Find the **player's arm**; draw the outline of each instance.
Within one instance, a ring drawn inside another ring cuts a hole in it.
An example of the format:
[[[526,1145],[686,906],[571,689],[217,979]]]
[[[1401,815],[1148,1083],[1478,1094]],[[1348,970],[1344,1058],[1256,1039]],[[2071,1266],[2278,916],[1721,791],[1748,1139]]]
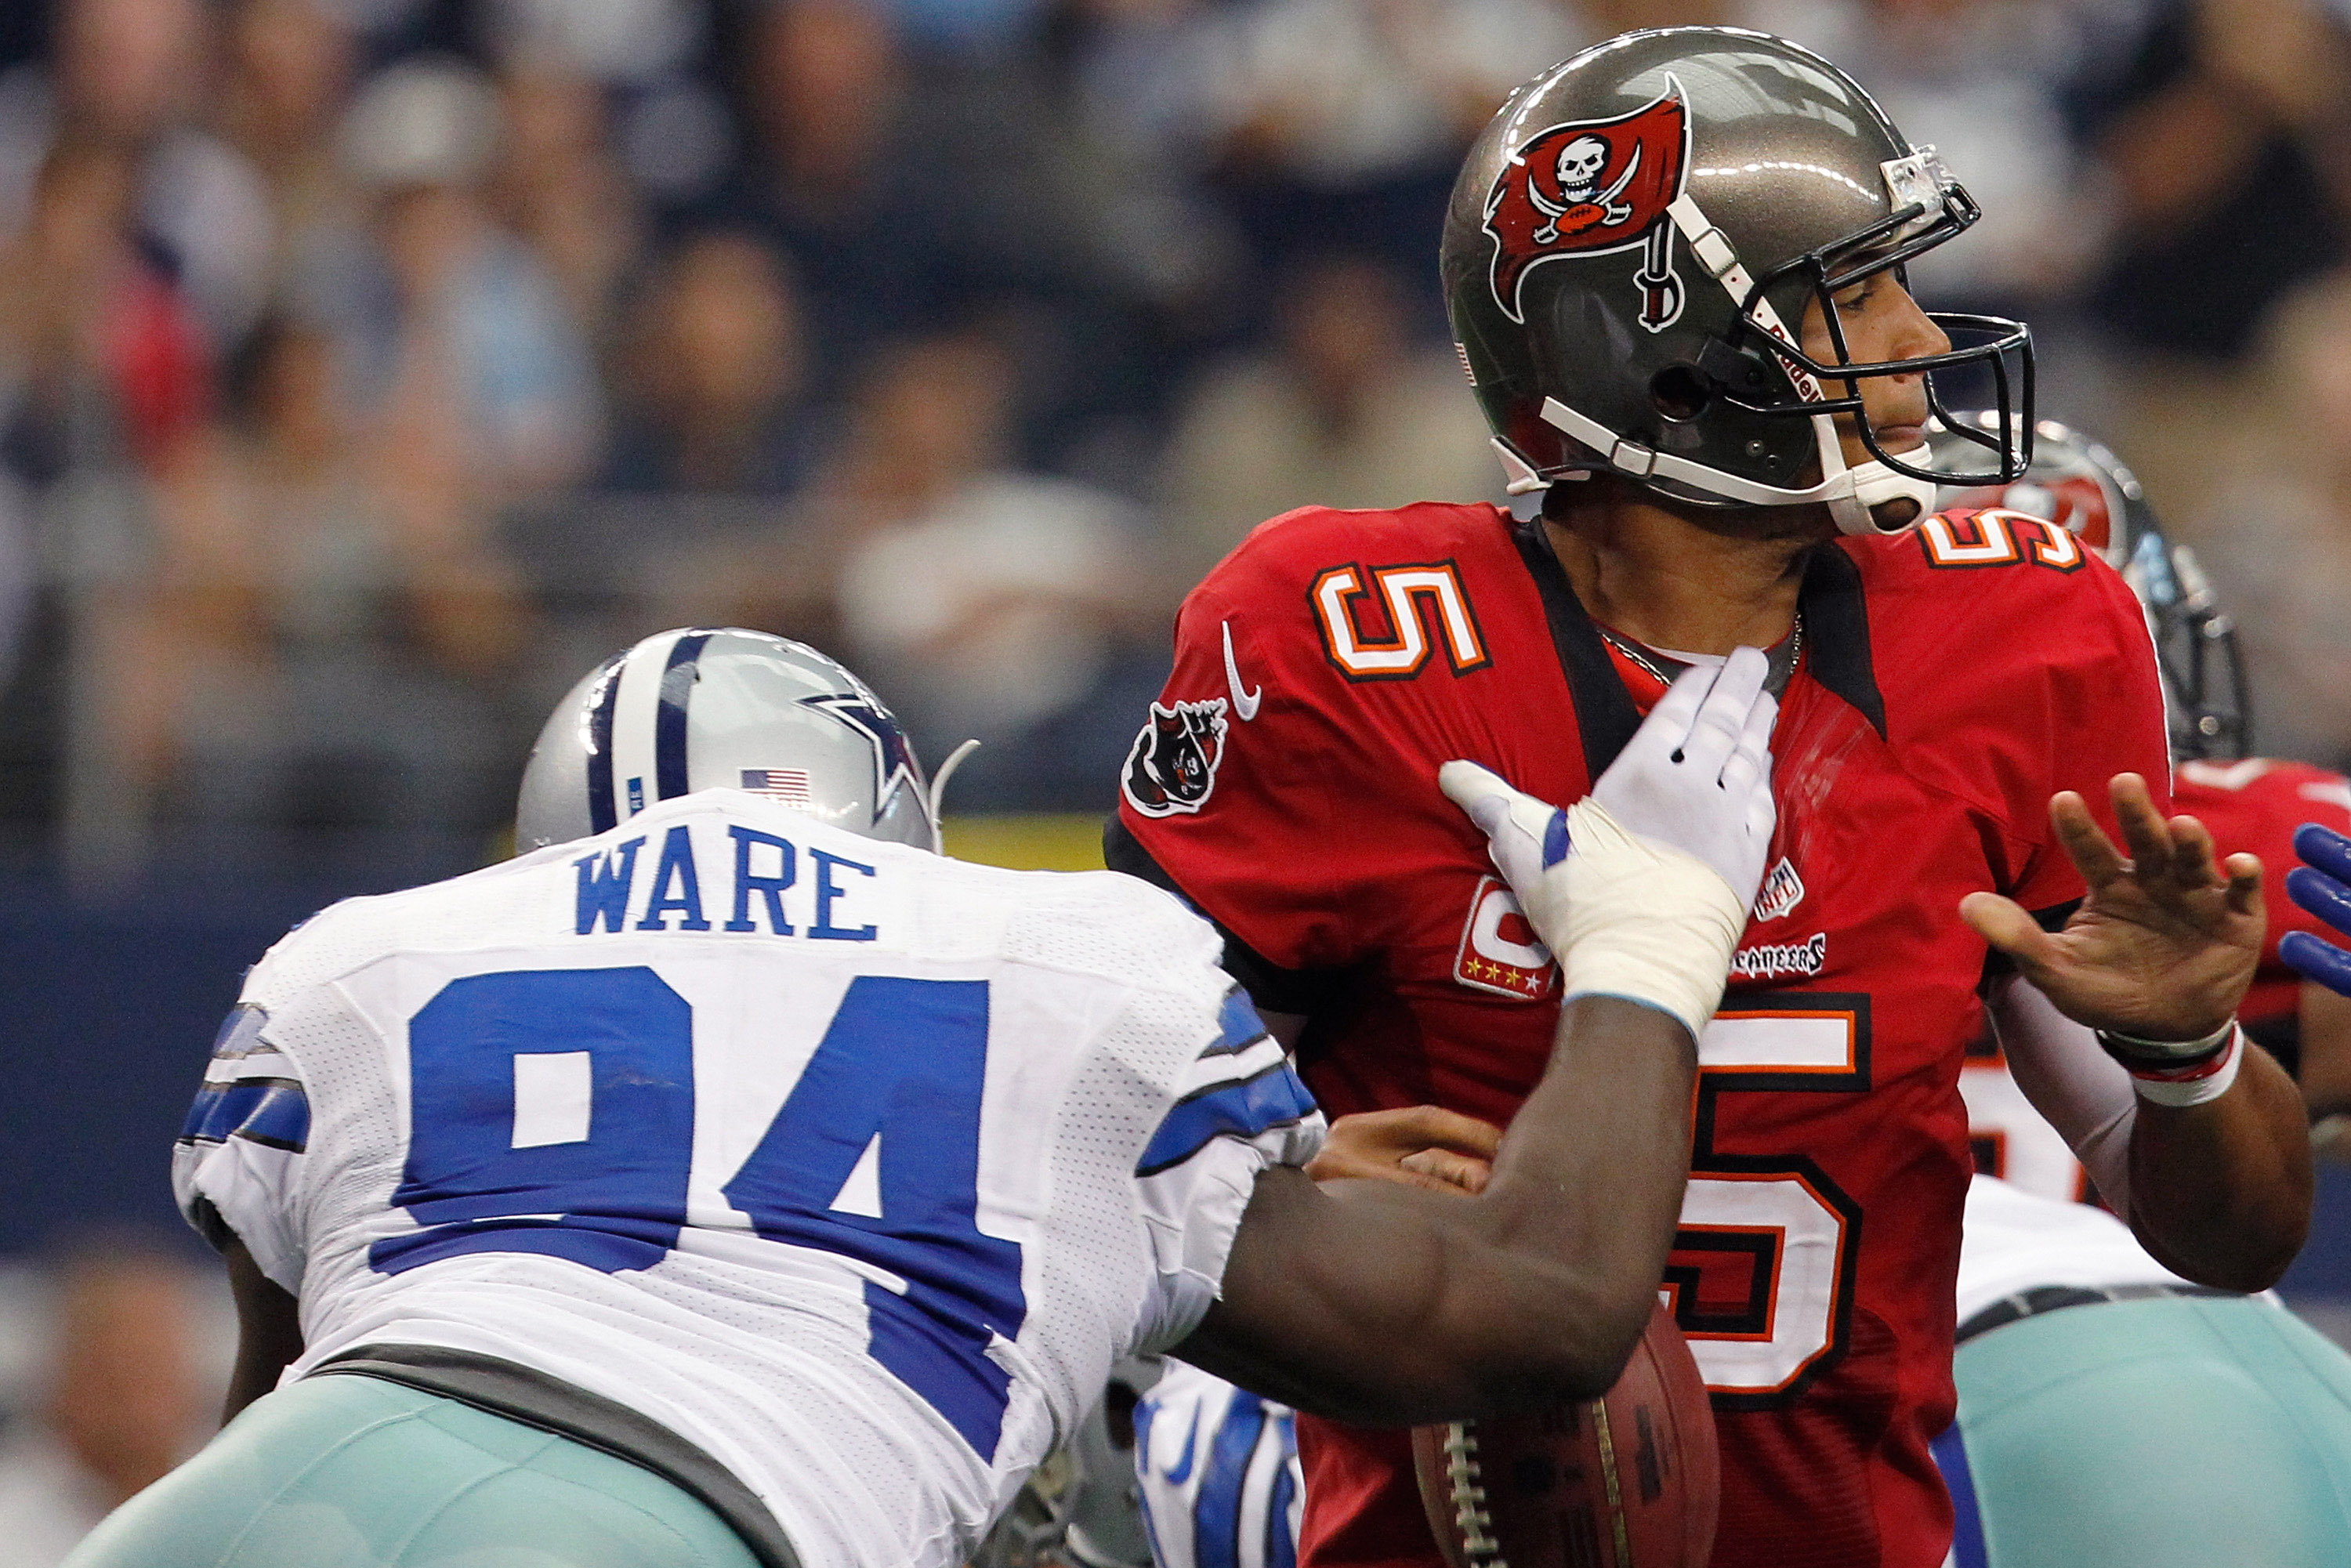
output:
[[[1246,1385],[1316,1412],[1366,1424],[1419,1423],[1594,1396],[1613,1385],[1651,1312],[1686,1184],[1696,1031],[1713,1012],[1761,872],[1772,824],[1766,745],[1776,706],[1762,691],[1763,658],[1741,652],[1723,670],[1684,676],[1586,802],[1560,813],[1466,764],[1447,765],[1446,792],[1472,810],[1536,931],[1562,961],[1566,996],[1546,1072],[1502,1139],[1484,1190],[1468,1198],[1379,1180],[1318,1185],[1295,1169],[1260,1175],[1224,1271],[1220,1299],[1176,1354]]]
[[[2149,1251],[2183,1276],[2221,1288],[2259,1291],[2274,1283],[2298,1251],[2308,1228],[2313,1177],[2302,1097],[2280,1067],[2244,1040],[2233,1017],[2254,972],[2265,925],[2259,861],[2240,854],[2217,866],[2210,834],[2191,817],[2162,819],[2139,777],[2122,773],[2110,785],[2113,806],[2131,856],[2126,861],[2095,822],[2080,795],[2062,791],[2050,804],[2058,839],[2090,891],[2062,931],[2044,932],[2015,901],[1983,892],[1962,900],[1961,914],[2060,1014],[2095,1035],[2095,1045],[2117,1065],[2130,1092],[2106,1127],[2085,1146],[2079,1128],[2061,1125]],[[2035,1082],[2063,1072],[2095,1086],[2083,1041],[2011,996],[2000,1000],[2000,1022],[2020,1082],[2052,1117]]]
[[[230,1418],[269,1390],[304,1347],[296,1303],[308,1257],[298,1216],[310,1125],[310,1106],[301,1066],[270,1038],[269,1012],[248,999],[236,1006],[220,1032],[211,1062],[174,1148],[172,1173],[174,1197],[185,1218],[225,1259],[239,1318],[239,1345],[224,1418]],[[248,981],[248,997],[261,987],[268,958]]]
[[[285,1370],[301,1354],[304,1345],[296,1297],[268,1279],[244,1243],[232,1237],[223,1249],[239,1322],[238,1349],[223,1413],[224,1423],[234,1419],[246,1406],[274,1389]]]
[[[1614,1383],[1646,1323],[1669,1248],[1687,1175],[1687,1113],[1696,1046],[1686,1024],[1641,1002],[1588,995],[1564,1006],[1551,1070],[1505,1135],[1487,1189],[1472,1198],[1369,1179],[1320,1185],[1293,1166],[1262,1174],[1227,1264],[1221,1301],[1176,1353],[1207,1370],[1300,1407],[1361,1424],[1413,1424],[1598,1396]]]

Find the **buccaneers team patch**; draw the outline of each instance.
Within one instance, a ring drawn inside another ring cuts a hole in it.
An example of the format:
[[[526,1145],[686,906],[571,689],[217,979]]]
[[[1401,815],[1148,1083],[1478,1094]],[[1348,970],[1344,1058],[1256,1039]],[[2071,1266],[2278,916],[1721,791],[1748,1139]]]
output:
[[[1464,986],[1520,999],[1535,1000],[1549,997],[1556,988],[1558,972],[1552,955],[1534,932],[1505,882],[1494,875],[1485,875],[1478,883],[1458,951],[1454,977]]]
[[[1134,743],[1122,779],[1122,791],[1128,804],[1144,816],[1156,818],[1200,811],[1211,794],[1228,728],[1225,698],[1179,702],[1172,707],[1152,703],[1148,718]]]
[[[1651,104],[1614,120],[1562,123],[1541,131],[1514,150],[1487,197],[1483,228],[1495,245],[1489,277],[1494,299],[1512,322],[1523,321],[1520,289],[1526,272],[1549,260],[1641,248],[1645,255],[1630,283],[1642,296],[1638,319],[1649,331],[1661,331],[1681,314],[1684,288],[1672,263],[1675,228],[1666,210],[1681,194],[1687,161],[1688,124],[1680,85],[1669,78],[1666,93]]]

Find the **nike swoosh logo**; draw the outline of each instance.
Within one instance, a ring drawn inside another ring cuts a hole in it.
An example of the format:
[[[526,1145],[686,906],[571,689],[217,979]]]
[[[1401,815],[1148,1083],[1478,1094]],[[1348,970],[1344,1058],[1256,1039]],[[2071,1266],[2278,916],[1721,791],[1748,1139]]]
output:
[[[1261,685],[1255,691],[1245,690],[1238,670],[1230,628],[1228,622],[1222,623],[1224,664],[1236,715],[1244,722],[1252,721],[1259,709],[1263,689]]]
[[[1189,1479],[1193,1469],[1196,1439],[1198,1433],[1198,1410],[1196,1406],[1193,1412],[1183,1451],[1177,1465],[1164,1472],[1165,1479],[1171,1484],[1180,1486]]]

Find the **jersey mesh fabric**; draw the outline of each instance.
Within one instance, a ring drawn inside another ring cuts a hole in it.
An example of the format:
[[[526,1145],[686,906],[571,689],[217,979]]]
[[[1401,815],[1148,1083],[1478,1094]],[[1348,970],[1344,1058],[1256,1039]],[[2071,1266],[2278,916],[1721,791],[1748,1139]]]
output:
[[[277,1262],[300,1295],[308,1351],[290,1376],[370,1342],[444,1345],[512,1360],[632,1406],[698,1445],[761,1495],[810,1568],[852,1563],[956,1564],[1102,1385],[1116,1356],[1179,1340],[1206,1311],[1257,1171],[1312,1157],[1322,1124],[1313,1111],[1210,1136],[1172,1167],[1138,1179],[1137,1164],[1177,1102],[1280,1061],[1270,1040],[1236,1041],[1215,933],[1169,896],[1123,876],[1001,873],[848,836],[751,796],[717,790],[657,806],[615,831],[421,890],[338,905],[282,941],[249,977],[244,1000],[267,1013],[264,1035],[308,1092],[308,1149],[272,1185],[228,1180],[216,1154],[189,1170],[181,1196],[212,1201],[240,1237],[280,1215],[302,1250]],[[371,1244],[415,1236],[418,1220],[392,1201],[410,1154],[409,1019],[454,979],[524,971],[646,967],[692,1006],[695,1152],[678,1243],[651,1266],[605,1272],[566,1259],[517,1251],[465,1251],[388,1274],[370,1264]],[[760,1239],[718,1191],[762,1133],[850,983],[869,975],[988,982],[989,1024],[978,1138],[978,1230],[1019,1246],[1020,1328],[986,1351],[1010,1381],[992,1459],[870,1353],[866,1287],[893,1276],[838,1252]],[[726,933],[735,826],[874,868],[846,905],[878,932],[872,942],[811,942],[808,888],[785,894],[796,936]],[[655,852],[681,827],[695,849],[711,929],[641,931]],[[577,933],[580,860],[645,837],[622,929]]]

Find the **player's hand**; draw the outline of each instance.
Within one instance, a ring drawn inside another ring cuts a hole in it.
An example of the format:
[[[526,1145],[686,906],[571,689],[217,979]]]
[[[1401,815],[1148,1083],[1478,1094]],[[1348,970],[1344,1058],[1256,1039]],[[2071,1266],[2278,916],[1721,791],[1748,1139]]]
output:
[[[2288,871],[2286,882],[2288,893],[2296,904],[2338,931],[2351,934],[2351,838],[2315,823],[2304,823],[2294,834],[2294,849],[2306,864]],[[2288,932],[2280,942],[2281,957],[2306,978],[2342,995],[2351,996],[2351,953],[2308,932]]]
[[[1390,1181],[1439,1191],[1478,1193],[1485,1187],[1501,1136],[1500,1130],[1480,1120],[1431,1105],[1345,1115],[1332,1123],[1322,1151],[1305,1170],[1316,1182],[1353,1178]]]
[[[1775,820],[1768,746],[1778,704],[1763,688],[1769,664],[1761,652],[1741,647],[1720,667],[1695,665],[1676,681],[1592,791],[1622,828],[1692,856],[1714,870],[1747,907],[1758,892]],[[1490,855],[1532,919],[1536,905],[1529,900],[1547,872],[1568,853],[1566,813],[1519,790],[1476,763],[1456,760],[1439,769],[1439,786],[1489,836]]]
[[[2126,860],[2095,823],[2081,796],[2068,790],[2053,798],[2049,810],[2061,843],[2089,887],[2087,898],[2060,932],[2043,932],[2022,905],[1987,891],[1970,894],[1959,906],[1967,924],[2001,953],[2065,1015],[2085,1026],[2151,1040],[2190,1040],[2213,1033],[2234,1015],[2251,982],[2266,930],[2260,861],[2242,852],[2216,866],[2211,835],[2194,817],[2161,818],[2141,777],[2125,772],[2110,780],[2110,796],[2130,854]]]
[[[1761,650],[1740,647],[1720,667],[1693,666],[1677,679],[1594,786],[1592,796],[1628,831],[1682,851],[1711,865],[1748,908],[1757,897],[1776,819],[1771,787],[1770,740],[1779,706],[1765,687],[1770,664]]]

